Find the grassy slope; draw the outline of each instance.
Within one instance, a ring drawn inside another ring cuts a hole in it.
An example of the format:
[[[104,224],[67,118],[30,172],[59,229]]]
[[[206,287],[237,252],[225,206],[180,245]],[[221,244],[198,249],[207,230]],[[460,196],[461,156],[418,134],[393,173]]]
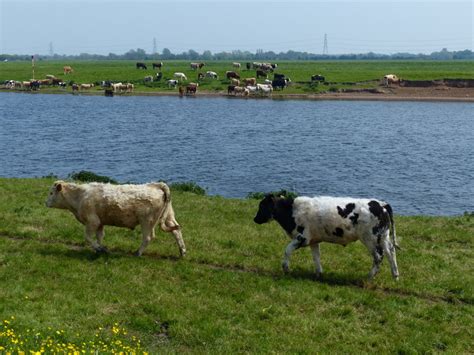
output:
[[[474,78],[474,66],[472,61],[335,61],[321,62],[292,61],[290,62],[277,62],[279,66],[277,72],[283,73],[291,78],[293,82],[293,86],[283,91],[287,93],[307,93],[328,90],[329,86],[312,86],[308,83],[302,84],[296,82],[309,82],[311,75],[316,74],[325,74],[326,80],[335,84],[330,86],[342,87],[344,82],[356,82],[370,80],[380,80],[385,74],[394,73],[402,78],[412,80],[427,80],[447,78]],[[189,81],[197,81],[197,71],[192,71],[189,66],[189,61],[165,61],[163,72],[163,79],[161,83],[155,83],[150,87],[145,87],[142,82],[145,75],[153,75],[158,70],[152,70],[151,61],[146,61],[149,66],[148,70],[136,70],[134,61],[75,61],[62,62],[38,61],[36,65],[35,78],[44,78],[48,73],[67,80],[73,80],[77,83],[87,83],[108,80],[127,82],[135,82],[137,91],[174,91],[166,86],[165,79],[172,78],[174,72],[184,72],[188,77]],[[219,73],[219,81],[207,79],[201,82],[200,91],[225,91],[229,82],[225,78],[225,72],[232,69],[231,62],[217,61],[209,61],[201,71],[211,70]],[[31,62],[8,62],[0,64],[0,82],[11,79],[18,80],[28,80],[32,77]],[[243,78],[255,77],[255,71],[244,69],[246,63],[242,62],[243,66],[241,73]],[[67,64],[75,69],[74,73],[64,76],[61,69]],[[378,82],[365,84],[359,87],[376,87]]]
[[[174,192],[173,199],[178,221],[182,224],[189,254],[184,260],[177,259],[178,250],[172,237],[159,231],[142,258],[133,257],[130,252],[139,246],[139,232],[108,227],[105,242],[112,251],[112,255],[97,257],[84,245],[82,227],[69,212],[43,207],[51,179],[0,179],[0,320],[15,315],[18,328],[65,329],[69,341],[88,341],[96,329],[117,322],[142,340],[146,348],[152,351],[169,352],[184,351],[222,353],[250,352],[327,352],[352,353],[372,351],[409,353],[447,350],[453,353],[473,353],[473,276],[472,272],[474,217],[397,217],[396,222],[403,249],[398,255],[401,278],[399,284],[391,280],[388,264],[385,260],[380,273],[371,285],[364,282],[372,260],[359,242],[345,247],[322,244],[322,262],[326,273],[322,281],[313,281],[311,256],[308,249],[296,251],[292,259],[292,272],[286,276],[281,273],[280,262],[287,239],[275,223],[257,227],[252,221],[258,200],[231,200],[218,197],[201,197],[190,193]],[[169,324],[167,337],[160,330],[163,323]]]

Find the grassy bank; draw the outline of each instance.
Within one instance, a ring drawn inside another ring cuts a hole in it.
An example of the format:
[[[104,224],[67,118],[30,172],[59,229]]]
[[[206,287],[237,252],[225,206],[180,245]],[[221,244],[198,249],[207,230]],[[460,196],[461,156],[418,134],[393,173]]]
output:
[[[283,91],[288,94],[301,94],[325,92],[342,88],[374,88],[379,86],[379,81],[385,74],[394,73],[400,77],[409,80],[430,80],[448,78],[474,78],[474,66],[472,61],[329,61],[325,62],[291,61],[287,62],[277,62],[278,66],[276,72],[282,73],[291,78],[293,84]],[[165,61],[163,71],[163,79],[159,82],[145,85],[143,78],[148,75],[154,75],[159,69],[153,70],[150,61],[146,62],[148,66],[148,70],[136,69],[135,65],[136,61],[72,61],[65,62],[44,61],[37,61],[35,68],[35,78],[44,79],[48,73],[66,81],[72,81],[76,83],[98,83],[103,80],[109,80],[135,83],[135,91],[148,92],[173,92],[177,90],[168,88],[165,80],[172,79],[174,72],[184,72],[188,78],[188,82],[197,82],[197,72],[190,69],[189,61]],[[204,73],[209,70],[214,71],[219,75],[219,80],[206,79],[201,81],[199,90],[210,92],[226,91],[229,82],[225,77],[225,71],[234,70],[230,61],[209,61],[200,71]],[[32,71],[31,62],[1,62],[0,67],[0,82],[7,80],[28,80],[32,78]],[[319,85],[310,83],[310,77],[315,74],[323,74],[330,85]],[[255,77],[255,70],[246,70],[245,62],[241,62],[242,66],[240,73],[242,78]],[[63,65],[71,65],[74,69],[74,73],[67,75],[63,74]],[[95,87],[92,91],[101,90]],[[263,82],[264,78],[258,81]]]
[[[312,280],[313,268],[309,249],[294,252],[290,275],[283,275],[280,268],[281,257],[288,240],[276,224],[256,225],[252,221],[259,200],[236,200],[196,195],[188,192],[173,191],[173,202],[188,250],[186,259],[178,259],[178,249],[172,237],[159,231],[141,259],[131,256],[140,243],[139,230],[131,231],[110,227],[106,228],[105,243],[112,252],[107,256],[97,256],[84,245],[82,227],[69,212],[45,208],[44,203],[52,179],[0,179],[0,320],[17,334],[17,346],[29,344],[28,339],[51,338],[54,343],[87,345],[91,348],[110,349],[118,341],[129,344],[131,348],[164,353],[182,351],[220,353],[252,352],[355,353],[372,351],[405,353],[428,352],[472,353],[474,349],[472,325],[474,321],[473,276],[472,272],[474,217],[468,215],[456,217],[395,217],[402,250],[398,254],[401,278],[398,284],[391,279],[388,263],[384,261],[380,273],[372,284],[364,282],[372,261],[360,242],[344,247],[322,244],[322,262],[326,273],[321,281]],[[0,347],[11,346],[11,337],[0,329]]]

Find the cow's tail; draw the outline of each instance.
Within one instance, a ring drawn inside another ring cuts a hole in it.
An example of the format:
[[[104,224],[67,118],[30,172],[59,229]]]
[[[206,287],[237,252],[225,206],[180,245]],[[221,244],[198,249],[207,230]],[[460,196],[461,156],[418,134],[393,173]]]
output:
[[[154,183],[155,186],[163,191],[163,199],[164,205],[160,216],[158,220],[160,224],[161,229],[166,232],[171,232],[175,230],[179,230],[181,228],[174,218],[174,214],[172,211],[171,197],[171,193],[169,187],[166,183],[162,182],[157,182],[159,183]]]
[[[388,213],[390,221],[390,235],[393,246],[399,250],[401,249],[399,245],[397,244],[396,231],[393,215],[393,211],[390,205],[388,204],[387,203],[384,207]]]

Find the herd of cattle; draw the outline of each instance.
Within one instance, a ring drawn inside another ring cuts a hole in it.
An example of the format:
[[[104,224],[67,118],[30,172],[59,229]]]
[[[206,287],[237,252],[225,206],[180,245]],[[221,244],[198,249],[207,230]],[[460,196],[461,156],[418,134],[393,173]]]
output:
[[[246,66],[247,70],[255,70],[255,77],[241,78],[241,63],[232,62],[232,70],[226,71],[223,83],[228,83],[227,90],[227,95],[239,95],[243,96],[256,95],[271,95],[274,90],[282,90],[291,84],[291,79],[284,74],[275,72],[279,65],[273,63],[247,62]],[[106,80],[94,83],[83,83],[79,84],[65,79],[67,75],[75,72],[71,66],[63,66],[64,79],[58,78],[53,75],[47,75],[44,79],[24,81],[6,80],[3,86],[8,89],[38,90],[43,86],[55,86],[63,88],[70,86],[73,92],[88,90],[100,85],[102,89],[112,93],[133,93],[135,85],[129,82],[125,83]],[[199,71],[207,64],[200,62],[190,63],[190,69],[197,72],[196,82],[189,82],[186,74],[182,72],[174,72],[171,78],[163,79],[163,62],[153,62],[151,66],[153,70],[158,69],[154,75],[146,75],[142,80],[145,85],[164,80],[168,88],[178,88],[180,94],[192,95],[196,93],[200,82],[204,80],[219,80],[219,75],[214,71],[208,70],[204,72]],[[386,86],[393,84],[400,84],[400,79],[394,74],[386,74],[382,80],[382,84]],[[310,77],[310,83],[323,83],[328,84],[324,75],[316,74]],[[142,61],[135,64],[136,69],[147,70],[149,66]],[[273,79],[269,79],[269,75],[273,75]]]
[[[267,194],[260,203],[254,222],[260,225],[275,219],[291,239],[285,250],[282,266],[285,273],[289,271],[289,259],[294,250],[307,246],[311,248],[317,277],[322,275],[319,244],[323,242],[335,243],[344,246],[359,239],[365,245],[373,259],[373,264],[368,276],[370,280],[377,274],[384,255],[388,258],[393,278],[397,280],[399,275],[395,249],[397,245],[395,228],[391,206],[385,202],[374,199],[323,197],[303,197],[291,198]],[[148,244],[155,236],[154,228],[158,224],[163,231],[173,233],[182,257],[187,253],[182,234],[182,229],[175,217],[175,213],[172,206],[170,188],[162,182],[139,185],[117,185],[98,183],[79,184],[58,180],[50,189],[46,203],[47,207],[63,209],[71,211],[79,222],[85,226],[85,237],[96,252],[108,252],[103,244],[104,234],[104,226],[115,226],[133,229],[140,224],[142,233],[142,242],[135,255],[141,256]]]

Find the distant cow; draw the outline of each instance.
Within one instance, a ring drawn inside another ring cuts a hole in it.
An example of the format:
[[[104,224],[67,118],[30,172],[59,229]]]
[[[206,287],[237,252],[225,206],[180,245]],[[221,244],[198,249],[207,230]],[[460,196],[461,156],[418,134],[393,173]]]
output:
[[[137,62],[136,65],[136,69],[142,69],[146,70],[147,68],[146,64],[142,62]]]
[[[71,84],[73,85],[71,87],[73,92],[78,91],[79,91],[79,85],[75,84]]]
[[[218,76],[216,72],[212,71],[207,71],[205,76],[208,78],[218,79]]]
[[[234,68],[239,69],[241,68],[241,64],[237,62],[233,62],[232,65]]]
[[[70,183],[58,180],[50,189],[46,205],[48,207],[68,210],[72,212],[78,221],[85,226],[85,237],[96,252],[108,252],[102,244],[104,236],[104,225],[134,229],[137,225],[141,225],[142,235],[142,243],[136,253],[137,257],[141,255],[149,243],[155,236],[154,228],[158,224],[163,231],[170,232],[174,235],[182,257],[187,251],[182,237],[181,228],[175,218],[175,214],[171,202],[170,188],[164,183],[160,182],[141,185],[117,185],[97,183],[81,184]]]
[[[152,63],[152,67],[153,69],[158,68],[160,70],[162,69],[163,65],[163,63],[161,62],[157,62],[159,63]]]
[[[230,81],[231,85],[238,86],[240,85],[240,80],[238,79],[232,78]]]
[[[226,75],[227,79],[235,78],[236,79],[240,79],[240,75],[237,73],[233,71],[226,71]]]
[[[144,77],[144,81],[145,83],[149,83],[153,82],[153,76],[149,75],[150,76],[146,76]]]
[[[250,70],[252,68],[252,64],[249,62],[247,62],[246,65],[247,70]]]
[[[181,72],[175,72],[173,75],[173,77],[179,80],[187,80],[187,78],[185,74]]]
[[[157,81],[161,81],[163,75],[162,72],[158,72],[160,73],[156,73],[155,80]]]
[[[387,86],[393,83],[400,83],[400,79],[394,74],[388,74],[383,77],[383,83],[386,87]]]
[[[244,82],[246,86],[255,86],[256,84],[256,78],[247,78],[243,80],[245,81]]]
[[[63,69],[64,75],[72,73],[74,71],[72,67],[70,66],[64,66]]]
[[[262,77],[263,78],[267,78],[267,74],[266,71],[259,69],[257,70],[256,71],[256,75],[257,79]]]
[[[190,63],[190,65],[191,69],[196,70],[196,69],[200,69],[206,64],[202,63]]]
[[[80,86],[80,90],[86,90],[90,89],[94,87],[94,84],[81,84]]]
[[[325,82],[323,81],[325,81],[325,77],[319,74],[315,74],[317,75],[312,75],[311,77],[311,81]]]
[[[171,79],[167,81],[168,87],[171,88],[175,88],[178,84],[178,80],[174,79]]]
[[[197,83],[189,83],[186,87],[186,94],[192,94],[192,95],[196,94],[197,90],[197,87],[200,85]]]
[[[292,240],[286,248],[282,265],[284,271],[289,272],[289,260],[293,251],[299,248],[309,246],[311,247],[317,276],[321,276],[323,270],[320,263],[320,254],[319,243],[324,242],[339,244],[344,246],[359,239],[366,246],[373,258],[373,265],[369,275],[369,279],[373,278],[378,271],[384,255],[388,257],[393,278],[398,279],[399,274],[396,260],[395,247],[397,247],[394,220],[391,206],[385,202],[374,199],[344,198],[321,196],[312,198],[308,197],[286,198],[268,194],[260,203],[254,222],[260,224],[276,220]]]
[[[233,94],[235,94],[235,87],[237,86],[233,85],[228,85],[227,90],[228,95]]]

